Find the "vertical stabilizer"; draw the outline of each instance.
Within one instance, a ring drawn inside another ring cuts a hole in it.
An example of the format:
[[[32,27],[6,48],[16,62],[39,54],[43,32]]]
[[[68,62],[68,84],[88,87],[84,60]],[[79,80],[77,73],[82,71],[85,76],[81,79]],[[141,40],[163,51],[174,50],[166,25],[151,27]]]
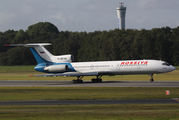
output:
[[[30,47],[30,49],[32,52],[35,58],[38,63],[38,64],[47,63],[53,63],[54,61],[53,62],[54,55],[52,55],[47,49],[46,50],[44,46],[49,45],[51,45],[51,43],[35,43],[31,44],[5,44],[5,46],[19,46]]]

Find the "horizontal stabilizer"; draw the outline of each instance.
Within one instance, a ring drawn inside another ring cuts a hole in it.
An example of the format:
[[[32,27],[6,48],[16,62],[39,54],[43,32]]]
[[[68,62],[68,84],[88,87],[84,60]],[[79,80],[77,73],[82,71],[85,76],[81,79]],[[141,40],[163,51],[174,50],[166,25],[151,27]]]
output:
[[[4,44],[4,46],[18,46],[31,47],[43,46],[52,45],[51,43],[34,43],[30,44]]]

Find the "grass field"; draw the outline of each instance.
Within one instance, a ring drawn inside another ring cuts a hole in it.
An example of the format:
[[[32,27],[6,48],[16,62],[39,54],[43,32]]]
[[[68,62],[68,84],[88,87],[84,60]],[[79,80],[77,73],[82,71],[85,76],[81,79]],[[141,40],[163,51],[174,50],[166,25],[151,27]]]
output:
[[[34,70],[34,66],[0,66],[0,80],[69,80],[76,79],[76,77],[29,77],[29,75],[36,75],[43,74],[45,73],[38,72]],[[146,75],[118,75],[116,76],[104,76],[101,78],[105,81],[111,80],[112,81],[118,80],[119,81],[127,81],[125,80],[132,81],[148,81],[150,80],[150,76]],[[154,76],[155,81],[179,81],[179,67],[177,66],[175,71],[163,74],[159,74],[155,75]],[[82,79],[85,80],[92,80],[90,79],[95,77],[96,76],[86,76]]]
[[[152,87],[146,88],[148,87],[143,88],[139,87],[140,88],[132,87],[0,87],[0,101],[8,101],[35,100],[90,100],[109,99],[162,99],[179,98],[179,87],[177,88],[155,88],[157,87],[151,88]],[[165,95],[167,89],[168,90],[170,91],[170,95]]]
[[[141,105],[137,104],[131,104],[129,105],[64,105],[44,106],[0,106],[0,119],[3,120],[55,120],[104,120],[155,120],[178,120],[179,118],[179,104],[145,104]]]

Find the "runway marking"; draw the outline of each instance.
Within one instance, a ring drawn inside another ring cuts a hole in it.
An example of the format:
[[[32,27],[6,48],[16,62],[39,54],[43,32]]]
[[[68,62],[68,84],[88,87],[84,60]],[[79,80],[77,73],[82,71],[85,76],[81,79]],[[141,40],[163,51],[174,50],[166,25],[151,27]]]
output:
[[[177,101],[178,102],[179,102],[179,98],[173,98],[173,100]]]

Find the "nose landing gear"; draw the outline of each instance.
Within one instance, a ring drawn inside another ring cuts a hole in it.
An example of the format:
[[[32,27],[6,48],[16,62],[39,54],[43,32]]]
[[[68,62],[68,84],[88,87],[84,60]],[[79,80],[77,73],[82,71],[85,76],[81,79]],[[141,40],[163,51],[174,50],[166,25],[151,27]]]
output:
[[[153,74],[149,75],[151,76],[150,82],[153,82],[154,81],[153,76]]]

